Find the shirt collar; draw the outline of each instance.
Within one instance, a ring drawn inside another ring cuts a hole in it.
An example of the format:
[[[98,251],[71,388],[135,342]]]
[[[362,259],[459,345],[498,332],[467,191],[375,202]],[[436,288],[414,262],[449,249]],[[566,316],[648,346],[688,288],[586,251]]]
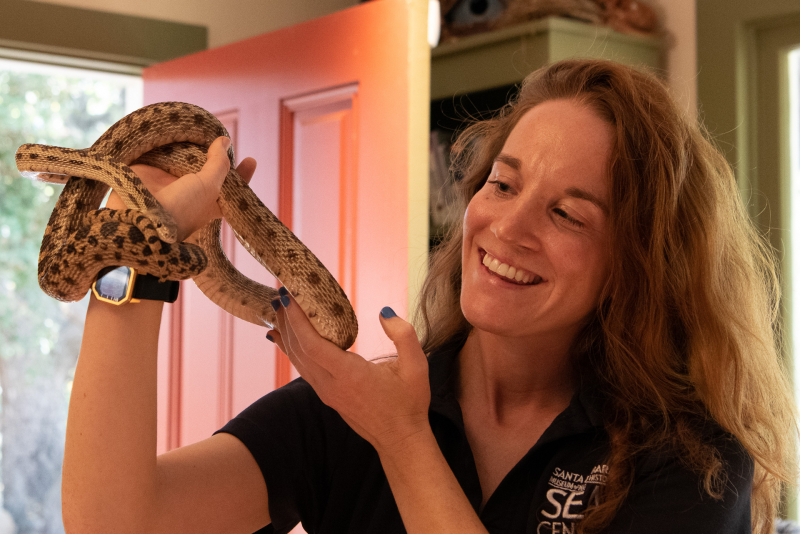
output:
[[[466,340],[462,340],[450,344],[435,351],[428,357],[431,395],[430,411],[446,417],[458,426],[463,428],[463,419],[456,395],[458,375],[458,355]],[[582,372],[579,390],[574,394],[568,407],[554,421],[564,425],[566,431],[578,433],[593,427],[603,427],[602,407],[603,401],[600,394],[597,380],[593,373]]]

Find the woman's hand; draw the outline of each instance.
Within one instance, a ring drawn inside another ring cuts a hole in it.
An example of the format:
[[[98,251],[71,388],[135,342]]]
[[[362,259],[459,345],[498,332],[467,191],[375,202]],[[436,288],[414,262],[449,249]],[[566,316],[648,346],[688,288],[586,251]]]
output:
[[[386,307],[381,312],[380,324],[397,349],[397,358],[377,364],[366,361],[359,355],[345,351],[318,335],[295,299],[282,290],[281,304],[277,304],[277,330],[269,330],[269,335],[288,356],[300,373],[312,386],[323,402],[337,411],[351,428],[375,447],[407,531],[411,534],[435,532],[443,534],[488,534],[442,454],[428,421],[428,411],[431,397],[428,374],[428,363],[412,326]]]
[[[278,308],[277,330],[272,330],[268,333],[314,389],[324,403],[337,411],[351,428],[374,446],[381,455],[403,447],[405,441],[422,432],[429,431],[428,412],[431,397],[428,375],[428,364],[412,325],[398,317],[387,307],[381,313],[380,322],[386,334],[395,345],[398,356],[381,363],[371,363],[356,354],[342,350],[318,334],[296,301],[282,288],[282,304]]]
[[[174,217],[178,225],[178,242],[183,241],[195,231],[204,226],[208,221],[222,217],[217,201],[222,184],[230,166],[227,151],[231,140],[223,136],[215,140],[209,148],[206,163],[199,173],[185,175],[179,179],[160,169],[144,165],[136,165],[130,166],[147,188]],[[256,169],[256,161],[252,158],[246,158],[237,166],[237,171],[248,184]],[[113,190],[105,207],[113,209],[127,209],[120,197]]]

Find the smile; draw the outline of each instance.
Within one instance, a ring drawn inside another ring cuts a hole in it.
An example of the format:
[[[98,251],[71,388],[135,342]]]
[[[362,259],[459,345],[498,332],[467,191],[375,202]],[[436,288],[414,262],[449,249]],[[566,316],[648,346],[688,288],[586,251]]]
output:
[[[524,270],[501,262],[492,256],[487,252],[481,251],[484,255],[482,261],[483,265],[489,270],[507,281],[521,285],[537,285],[543,281],[540,275],[535,275]]]

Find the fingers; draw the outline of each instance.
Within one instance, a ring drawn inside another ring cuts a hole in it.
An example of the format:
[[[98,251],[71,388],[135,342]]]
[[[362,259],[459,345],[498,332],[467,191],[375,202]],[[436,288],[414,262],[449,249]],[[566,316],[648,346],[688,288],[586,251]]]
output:
[[[231,140],[226,137],[219,137],[210,145],[207,154],[207,160],[200,171],[194,175],[199,183],[202,184],[200,188],[195,189],[198,194],[197,200],[202,201],[215,201],[219,195],[222,184],[230,168],[230,161],[228,157],[228,150],[231,144]]]
[[[280,333],[284,351],[304,378],[316,387],[324,380],[341,375],[342,367],[352,360],[357,363],[364,363],[363,359],[359,356],[354,355],[343,350],[328,340],[320,336],[300,306],[294,298],[285,288],[280,288],[281,298],[273,302],[273,307],[277,307],[277,329]]]
[[[230,139],[221,136],[215,140],[209,148],[207,155],[207,161],[199,172],[183,176],[162,189],[158,199],[172,214],[178,224],[178,240],[183,241],[190,235],[211,220],[221,217],[216,201],[219,196],[220,189],[230,167],[230,163],[227,154],[227,149],[230,145]]]
[[[427,360],[414,328],[410,323],[398,317],[390,307],[384,307],[380,313],[380,322],[387,336],[396,346],[401,372],[416,373],[427,373]]]
[[[219,137],[210,146],[207,153],[207,161],[199,172],[186,175],[179,179],[160,169],[145,165],[135,165],[131,167],[147,188],[173,216],[178,224],[178,240],[183,241],[194,232],[211,220],[222,217],[217,201],[222,184],[230,168],[228,153],[231,141],[226,137]],[[256,167],[256,160],[248,157],[238,164],[237,171],[248,184],[253,177]],[[127,208],[117,194],[112,192],[105,206],[112,209],[123,209]]]
[[[267,332],[266,339],[277,345],[280,350],[286,355],[286,350],[283,341],[282,337],[279,331],[274,329],[272,329]]]
[[[236,169],[238,174],[246,181],[244,182],[250,183],[256,169],[257,164],[256,160],[251,157],[247,157],[239,163]]]
[[[160,190],[177,180],[176,177],[161,169],[147,165],[137,164],[130,167],[133,172],[137,175],[147,189],[158,198]],[[112,209],[123,210],[129,208],[124,203],[119,195],[112,189],[105,207]]]

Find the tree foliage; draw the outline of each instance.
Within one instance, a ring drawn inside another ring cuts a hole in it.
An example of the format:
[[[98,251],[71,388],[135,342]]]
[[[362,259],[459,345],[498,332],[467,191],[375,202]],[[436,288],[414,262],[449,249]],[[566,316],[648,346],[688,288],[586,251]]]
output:
[[[62,532],[58,493],[69,385],[79,349],[86,299],[78,304],[61,303],[46,296],[38,287],[37,266],[39,248],[46,224],[62,186],[32,181],[21,177],[14,162],[15,151],[23,143],[41,143],[73,148],[87,148],[115,121],[124,115],[129,104],[126,83],[112,78],[5,70],[0,67],[0,385],[2,389],[2,462],[0,472],[3,482],[4,507],[12,513],[20,533]]]

